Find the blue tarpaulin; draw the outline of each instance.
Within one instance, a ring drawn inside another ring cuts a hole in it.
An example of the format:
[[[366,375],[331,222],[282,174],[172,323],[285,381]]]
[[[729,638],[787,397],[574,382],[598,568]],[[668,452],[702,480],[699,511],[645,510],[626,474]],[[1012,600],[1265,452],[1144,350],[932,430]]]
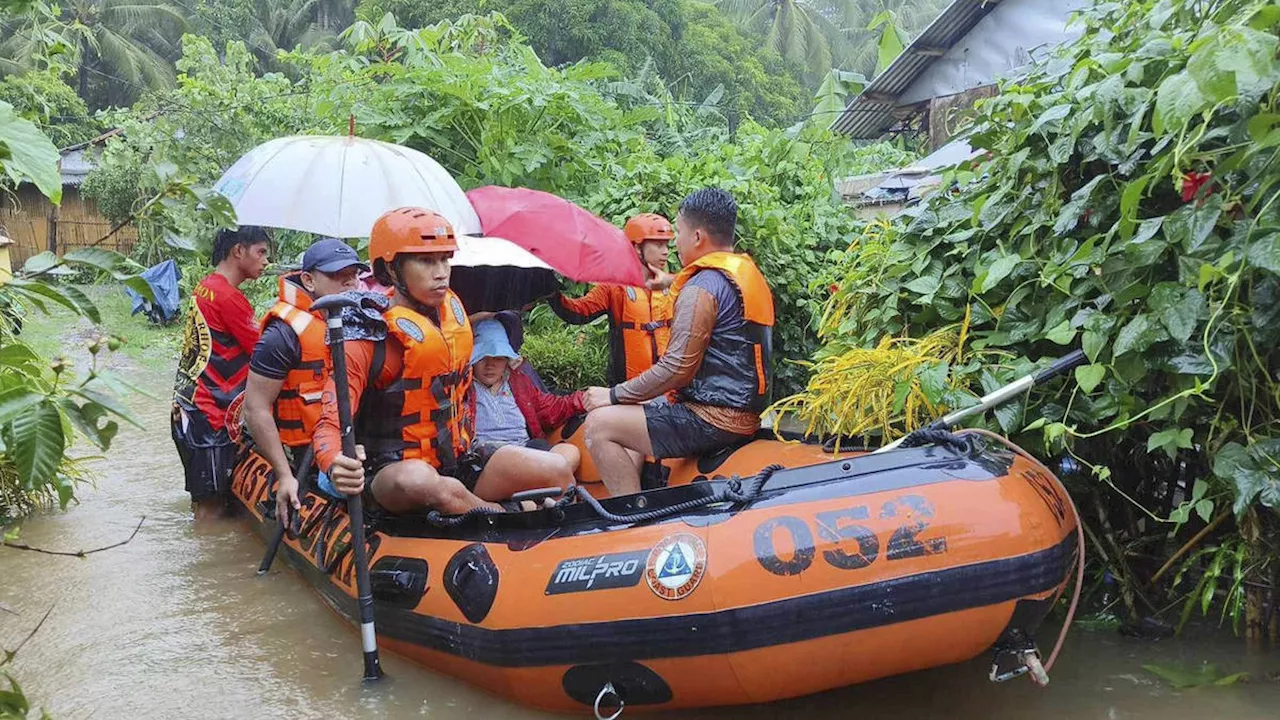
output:
[[[180,308],[179,285],[180,271],[174,260],[170,259],[149,268],[140,274],[150,287],[155,299],[154,303],[147,300],[131,289],[124,288],[132,301],[132,314],[144,311],[153,322],[162,324],[171,322],[178,317]]]

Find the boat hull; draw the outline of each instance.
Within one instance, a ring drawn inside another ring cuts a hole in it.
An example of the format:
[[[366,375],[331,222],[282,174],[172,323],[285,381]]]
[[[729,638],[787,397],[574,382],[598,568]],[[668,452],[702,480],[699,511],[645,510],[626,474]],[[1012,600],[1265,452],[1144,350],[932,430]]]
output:
[[[945,448],[919,448],[833,460],[816,448],[808,452],[815,462],[777,471],[752,502],[702,507],[647,523],[620,523],[601,519],[585,505],[484,519],[454,528],[436,528],[420,517],[386,519],[369,537],[379,644],[417,662],[529,706],[556,711],[588,711],[608,684],[635,710],[768,702],[974,658],[1016,631],[1030,637],[1064,586],[1075,561],[1078,520],[1059,483],[1034,462],[1000,447],[963,455]],[[336,610],[352,618],[355,592],[348,521],[343,505],[309,493],[304,499],[302,532],[281,548]],[[671,473],[672,486],[603,502],[609,512],[622,515],[708,499],[727,485],[713,476],[753,473],[761,458],[778,456],[757,446],[748,460],[724,459],[704,482]],[[235,472],[233,493],[262,532],[272,527],[274,477],[263,458],[248,449]]]

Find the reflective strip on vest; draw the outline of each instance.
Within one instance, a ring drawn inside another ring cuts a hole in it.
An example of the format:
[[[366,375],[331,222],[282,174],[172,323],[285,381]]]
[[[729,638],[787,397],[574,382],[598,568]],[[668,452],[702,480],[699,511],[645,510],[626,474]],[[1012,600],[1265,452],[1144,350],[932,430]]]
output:
[[[291,318],[287,320],[290,326],[298,336],[302,336],[313,320],[313,316],[309,313],[293,310]]]

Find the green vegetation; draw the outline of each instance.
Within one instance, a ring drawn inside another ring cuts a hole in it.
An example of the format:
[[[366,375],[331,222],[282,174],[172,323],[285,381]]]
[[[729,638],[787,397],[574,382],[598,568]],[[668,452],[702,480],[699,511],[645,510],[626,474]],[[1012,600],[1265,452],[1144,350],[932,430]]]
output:
[[[51,306],[60,306],[95,323],[102,321],[99,309],[82,290],[54,283],[55,274],[74,269],[104,274],[116,282],[150,295],[147,285],[131,273],[137,266],[116,253],[90,248],[67,252],[61,259],[47,252],[31,257],[15,275],[5,271],[0,278],[0,527],[7,542],[16,532],[8,524],[39,506],[57,503],[64,508],[74,498],[76,485],[91,478],[81,461],[68,453],[77,436],[106,451],[123,421],[134,422],[113,394],[128,386],[100,367],[100,359],[120,345],[119,338],[97,335],[89,339],[90,367],[80,375],[62,356],[42,355],[20,338],[32,311],[47,313]],[[47,119],[48,112],[33,118],[20,116],[9,102],[0,101],[0,174],[13,183],[31,182],[55,203],[61,200],[56,148],[32,120]],[[5,670],[22,644],[0,657],[0,678],[8,688],[0,691],[0,715],[25,719],[31,708],[18,682]],[[16,91],[20,98],[29,86],[7,83],[4,92]],[[19,4],[5,3],[5,12]]]
[[[191,28],[195,33],[208,38],[216,48],[224,48],[229,41],[244,41],[264,69],[280,70],[277,57],[280,52],[301,48],[323,51],[335,46],[338,33],[354,21],[354,5],[349,2],[329,0],[200,0],[194,4],[190,20]]]
[[[115,119],[125,132],[111,142],[83,189],[114,222],[132,217],[142,233],[137,256],[146,265],[175,254],[183,256],[184,283],[193,283],[208,270],[201,247],[218,221],[196,203],[216,210],[220,206],[206,190],[234,160],[260,142],[288,133],[343,133],[352,114],[359,134],[411,146],[439,160],[466,187],[494,184],[545,189],[575,201],[619,224],[635,212],[659,211],[673,218],[680,199],[695,187],[717,184],[735,193],[742,207],[741,244],[756,255],[775,284],[780,320],[776,344],[782,358],[806,359],[817,346],[812,321],[823,297],[810,286],[827,251],[845,246],[856,224],[833,195],[831,178],[838,173],[865,172],[905,161],[910,155],[884,145],[856,149],[814,127],[794,135],[747,121],[732,129],[713,103],[690,107],[641,77],[621,79],[610,65],[581,62],[559,69],[543,66],[504,16],[493,14],[408,31],[385,19],[377,24],[358,22],[344,35],[342,51],[322,55],[298,52],[283,57],[290,74],[256,74],[250,52],[240,43],[229,44],[221,60],[206,39],[187,36],[177,86]],[[784,362],[777,373],[783,393],[798,389],[804,380],[799,366]],[[294,256],[308,239],[291,235],[277,255]]]
[[[33,123],[59,147],[66,147],[87,141],[99,135],[103,130],[101,124],[89,115],[86,105],[73,89],[60,79],[55,71],[43,70],[7,76],[0,80],[0,100],[11,104],[19,116]]]
[[[180,325],[161,326],[150,322],[143,313],[131,314],[131,301],[122,288],[113,283],[104,284],[71,286],[90,300],[98,310],[101,327],[111,329],[110,338],[115,338],[113,355],[118,354],[138,364],[166,367],[173,362],[181,346]],[[61,305],[47,305],[47,311],[23,326],[21,340],[41,357],[53,357],[68,350],[64,345],[68,326],[76,327],[75,335],[83,337],[86,346],[99,336],[100,332],[91,320]],[[167,388],[160,388],[161,395],[167,392]],[[117,361],[113,360],[106,365],[115,365]]]
[[[0,482],[5,503],[0,506],[0,523],[20,516],[36,506],[56,500],[63,508],[74,496],[74,485],[85,474],[66,454],[77,436],[85,438],[105,452],[118,430],[118,420],[134,422],[113,394],[130,389],[126,383],[99,365],[107,353],[121,347],[121,338],[92,331],[84,337],[91,361],[83,375],[66,358],[37,337],[35,347],[21,339],[33,311],[48,315],[51,307],[58,306],[97,325],[103,320],[99,308],[86,294],[74,286],[54,284],[51,273],[70,265],[105,273],[114,280],[148,293],[147,284],[131,274],[137,265],[112,252],[95,249],[69,251],[60,259],[46,252],[29,259],[20,272],[0,286],[0,300],[8,310],[0,343]]]
[[[1160,606],[1148,586],[1169,551],[1182,563],[1172,597],[1207,612],[1225,596],[1224,615],[1256,636],[1263,632],[1264,587],[1276,587],[1280,544],[1280,211],[1279,11],[1272,2],[1145,0],[1100,5],[1085,13],[1083,37],[979,107],[969,140],[990,155],[950,174],[945,191],[886,226],[873,225],[844,250],[832,253],[834,293],[823,320],[826,365],[796,402],[820,431],[834,431],[848,418],[820,412],[832,401],[828,374],[849,368],[848,359],[889,335],[919,338],[947,328],[957,328],[954,344],[895,383],[900,390],[886,396],[890,432],[907,429],[903,400],[918,387],[933,410],[961,405],[1075,346],[1082,346],[1091,364],[1076,370],[1074,383],[1057,383],[995,413],[994,428],[1075,460],[1088,471],[1076,480],[1076,492],[1106,569],[1121,582],[1128,616],[1138,618]],[[1216,518],[1212,533],[1194,535]]]
[[[63,56],[74,74],[78,95],[93,105],[123,104],[137,98],[141,89],[167,87],[173,80],[172,59],[179,53],[178,39],[187,22],[181,7],[159,0],[71,0],[63,5],[48,7],[38,2],[38,11],[27,14],[12,28],[3,48],[4,55],[21,66],[36,66],[52,55]]]
[[[388,12],[404,27],[419,27],[469,14],[500,12],[517,28],[549,68],[585,60],[608,62],[625,74],[635,73],[649,63],[678,101],[700,103],[717,93],[722,99],[719,105],[734,124],[746,116],[775,125],[788,125],[807,109],[800,67],[763,48],[754,34],[740,32],[724,14],[699,0],[562,0],[551,4],[540,0],[450,0],[425,4],[411,0],[364,0],[359,7],[360,17],[375,24]]]
[[[519,353],[538,373],[548,387],[567,392],[588,387],[605,385],[608,358],[607,337],[607,321],[602,319],[584,326],[571,326],[562,322],[545,306],[537,306],[527,316],[525,341]]]

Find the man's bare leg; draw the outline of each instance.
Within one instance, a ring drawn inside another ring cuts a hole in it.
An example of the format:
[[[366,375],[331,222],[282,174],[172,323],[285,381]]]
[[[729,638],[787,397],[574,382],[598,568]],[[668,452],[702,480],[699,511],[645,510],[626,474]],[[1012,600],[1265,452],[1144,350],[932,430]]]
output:
[[[612,496],[632,494],[640,491],[640,467],[644,456],[651,455],[652,451],[643,407],[632,405],[616,405],[599,408],[588,414],[585,425],[585,443],[600,473],[602,480]],[[638,463],[633,451],[641,456]]]
[[[484,507],[497,511],[504,510],[499,504],[485,501],[468,491],[463,484],[454,478],[442,476],[430,464],[420,460],[407,460],[390,464],[379,471],[372,486],[373,497],[383,509],[394,514],[404,514],[434,509],[446,514],[461,514],[477,507]]]
[[[645,460],[645,456],[638,451],[627,449],[627,453],[634,465],[638,476],[642,473]]]
[[[222,519],[228,516],[226,499],[221,497],[214,497],[210,498],[206,498],[193,502],[194,518],[196,522],[205,522]]]
[[[490,500],[505,500],[520,491],[550,487],[568,488],[574,482],[573,473],[566,458],[555,452],[537,450],[508,444],[496,450],[485,465],[476,483],[475,493],[478,497]]]
[[[576,446],[569,443],[559,443],[549,449],[551,452],[565,459],[571,474],[576,473],[581,463],[581,454],[579,450]]]

